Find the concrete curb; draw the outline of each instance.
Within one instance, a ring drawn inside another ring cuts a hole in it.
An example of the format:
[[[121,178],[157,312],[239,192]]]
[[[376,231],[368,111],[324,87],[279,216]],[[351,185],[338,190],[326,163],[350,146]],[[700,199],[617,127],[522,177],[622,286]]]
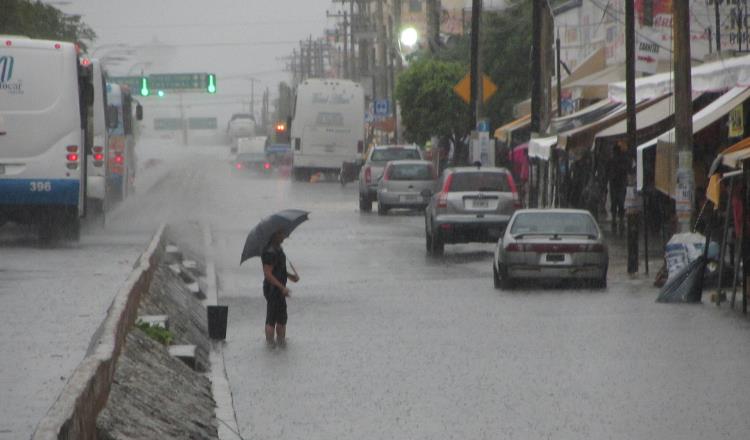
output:
[[[240,434],[224,359],[223,349],[224,341],[213,341],[210,356],[211,370],[209,376],[212,386],[212,392],[216,406],[216,417],[219,422],[217,427],[219,440],[234,440],[242,438]],[[202,223],[201,228],[203,233],[207,288],[205,305],[218,305],[217,275],[213,256],[212,247],[213,240],[210,228],[207,223]]]
[[[119,289],[102,324],[96,334],[90,351],[75,370],[55,402],[37,426],[31,440],[96,440],[96,420],[99,413],[106,405],[109,395],[117,361],[123,349],[127,335],[137,318],[141,296],[148,291],[164,242],[165,225],[161,225],[155,234],[147,248],[135,263],[133,270],[123,286]]]

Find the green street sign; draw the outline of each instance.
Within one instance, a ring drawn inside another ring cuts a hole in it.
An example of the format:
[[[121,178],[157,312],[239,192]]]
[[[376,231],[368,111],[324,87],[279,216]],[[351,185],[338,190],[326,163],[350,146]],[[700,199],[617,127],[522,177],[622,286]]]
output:
[[[216,117],[192,117],[188,119],[188,125],[189,129],[216,129],[218,126]]]
[[[128,86],[133,93],[140,93],[141,89],[141,76],[113,76],[115,77],[110,77],[106,80],[111,83]]]
[[[181,73],[177,74],[153,74],[149,75],[149,87],[154,90],[175,91],[206,90],[208,83],[209,74],[205,73]]]
[[[154,130],[180,130],[182,127],[181,119],[177,118],[154,118]]]

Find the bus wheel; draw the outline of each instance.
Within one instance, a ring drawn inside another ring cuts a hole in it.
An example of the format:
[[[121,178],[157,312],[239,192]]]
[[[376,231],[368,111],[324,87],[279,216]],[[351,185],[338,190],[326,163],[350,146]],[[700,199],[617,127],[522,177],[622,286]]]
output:
[[[78,215],[77,209],[72,209],[65,212],[64,219],[62,225],[62,235],[63,239],[73,241],[78,241],[80,238],[80,233],[81,223],[80,219]]]

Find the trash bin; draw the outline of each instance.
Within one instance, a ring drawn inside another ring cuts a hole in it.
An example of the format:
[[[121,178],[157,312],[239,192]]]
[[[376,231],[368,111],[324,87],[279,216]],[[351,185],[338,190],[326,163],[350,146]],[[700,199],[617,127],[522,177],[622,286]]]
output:
[[[222,340],[226,339],[226,335],[228,316],[228,306],[216,305],[207,306],[208,332],[211,339]]]

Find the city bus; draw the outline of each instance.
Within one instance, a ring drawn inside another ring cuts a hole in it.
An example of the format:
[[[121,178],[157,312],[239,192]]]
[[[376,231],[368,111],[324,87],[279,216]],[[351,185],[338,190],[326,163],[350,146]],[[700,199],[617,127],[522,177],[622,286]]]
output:
[[[332,79],[308,79],[297,86],[296,99],[291,127],[291,138],[293,157],[293,175],[296,180],[308,180],[312,174],[318,172],[339,174],[342,164],[347,161],[354,161],[363,154],[364,142],[364,92],[360,84],[348,80]]]
[[[133,188],[136,171],[136,164],[133,109],[133,100],[129,88],[123,85],[107,83],[108,115],[117,122],[112,121],[108,129],[109,141],[109,176],[107,188],[108,194],[113,201],[121,201],[133,192]],[[142,106],[136,105],[137,120],[142,120]]]
[[[87,212],[93,215],[103,217],[107,207],[106,186],[110,168],[106,164],[106,159],[109,154],[109,148],[107,110],[106,82],[99,59],[91,59],[91,63],[93,75],[94,102],[93,109],[93,146],[87,157]]]
[[[80,62],[76,47],[70,43],[33,39],[15,36],[0,36],[0,143],[0,223],[7,221],[37,226],[40,239],[45,241],[55,238],[78,239],[80,235],[80,222],[86,211],[86,166],[85,155],[91,146],[92,134],[91,107],[93,103],[92,66]]]

